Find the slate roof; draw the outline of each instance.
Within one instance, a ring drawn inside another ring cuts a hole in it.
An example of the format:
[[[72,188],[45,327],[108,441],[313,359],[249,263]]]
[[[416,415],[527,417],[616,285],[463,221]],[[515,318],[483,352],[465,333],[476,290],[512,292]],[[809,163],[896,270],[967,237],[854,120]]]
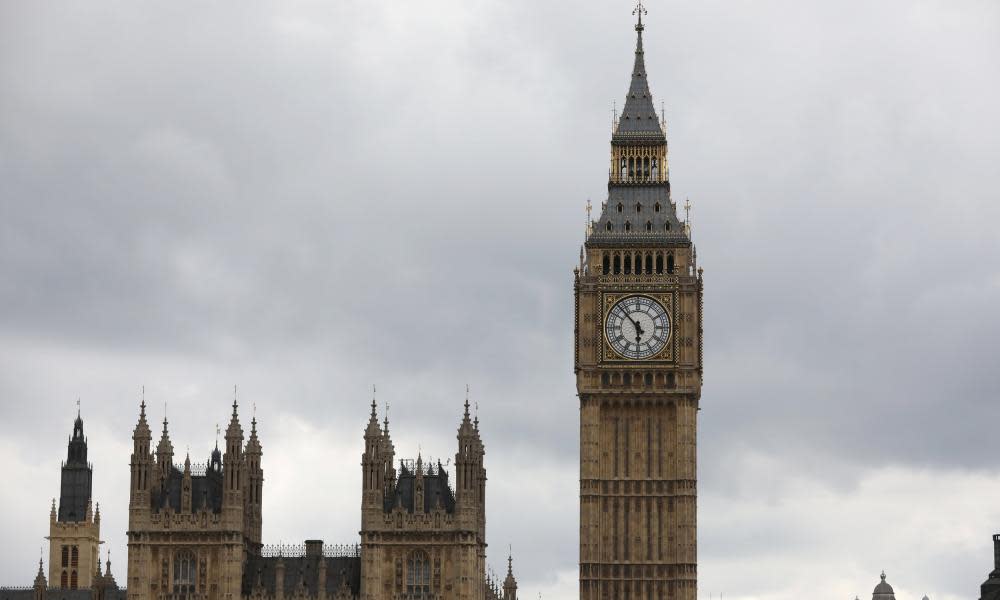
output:
[[[671,202],[670,181],[612,182],[608,185],[607,201],[586,242],[589,247],[632,245],[653,246],[674,246],[690,244],[690,239]],[[666,144],[666,138],[653,104],[645,67],[642,35],[644,28],[640,17],[636,27],[637,38],[633,71],[625,105],[612,138],[612,145],[632,143],[651,145]],[[620,203],[623,210],[617,211]],[[655,210],[658,203],[661,210]]]
[[[267,595],[275,595],[276,568],[280,560],[284,565],[283,589],[286,596],[304,585],[310,595],[315,597],[319,580],[319,563],[324,560],[326,568],[326,591],[334,592],[346,583],[356,597],[360,592],[361,557],[351,556],[328,557],[315,555],[298,557],[265,557],[251,556],[247,563],[242,584],[244,597],[250,594],[256,586],[262,586]]]
[[[449,515],[454,512],[455,504],[455,498],[448,482],[448,472],[438,464],[437,469],[429,468],[423,476],[424,486],[424,493],[423,512],[431,512],[439,503]],[[384,512],[391,512],[396,506],[400,506],[411,513],[415,511],[415,486],[416,474],[401,463],[394,495],[387,497],[384,502]]]
[[[217,462],[213,452],[213,459],[206,470],[204,475],[192,475],[192,500],[191,504],[192,512],[198,511],[204,506],[208,506],[213,513],[220,513],[222,508],[223,492],[223,476],[221,463]],[[182,507],[181,496],[184,473],[174,465],[163,489],[155,488],[150,492],[151,506],[156,512],[168,506],[175,512],[180,512]]]
[[[640,20],[636,26],[637,38],[635,58],[630,87],[626,97],[625,105],[619,118],[612,142],[624,142],[632,140],[653,141],[665,141],[665,135],[656,113],[648,83],[647,75],[644,63],[644,55],[642,39],[643,27],[640,14]]]
[[[60,499],[58,511],[58,522],[80,522],[85,520],[87,507],[91,499],[92,489],[92,468],[87,461],[87,441],[83,433],[83,422],[79,414],[74,423],[73,433],[68,443],[67,460],[63,463],[61,473]]]
[[[641,184],[610,184],[607,203],[592,232],[587,241],[588,246],[594,246],[622,244],[661,245],[685,245],[690,242],[683,224],[677,216],[671,204],[668,182]],[[622,212],[618,212],[618,204],[622,204]],[[660,211],[656,211],[656,204],[660,204]],[[626,232],[626,223],[630,225],[630,230]],[[611,223],[611,232],[606,228]],[[651,231],[646,230],[649,222]]]

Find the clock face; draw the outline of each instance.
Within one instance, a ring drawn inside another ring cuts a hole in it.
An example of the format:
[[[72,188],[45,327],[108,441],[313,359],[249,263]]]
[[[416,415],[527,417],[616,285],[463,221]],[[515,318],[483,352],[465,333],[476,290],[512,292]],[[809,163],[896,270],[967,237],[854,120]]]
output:
[[[658,301],[646,296],[635,295],[627,297],[617,302],[608,313],[605,330],[607,340],[616,352],[625,359],[646,359],[656,355],[666,346],[670,333],[670,320],[665,308]]]

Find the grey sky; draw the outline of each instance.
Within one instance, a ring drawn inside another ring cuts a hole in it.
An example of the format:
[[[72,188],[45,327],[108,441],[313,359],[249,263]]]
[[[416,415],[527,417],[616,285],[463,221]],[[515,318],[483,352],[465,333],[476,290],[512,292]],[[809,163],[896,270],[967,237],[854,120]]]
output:
[[[572,373],[572,270],[582,238],[586,198],[599,205],[605,193],[611,101],[623,102],[635,43],[629,2],[428,1],[423,2],[91,3],[7,2],[0,5],[0,454],[9,483],[0,497],[0,584],[29,584],[44,534],[77,398],[81,397],[104,532],[120,582],[124,576],[128,457],[141,384],[157,422],[166,404],[174,447],[204,461],[238,382],[246,422],[255,403],[265,455],[264,537],[269,541],[357,540],[361,438],[373,381],[389,408],[398,453],[452,456],[466,382],[478,407],[487,450],[489,562],[499,568],[510,543],[522,591],[552,599],[576,596],[577,410]],[[990,568],[990,534],[1000,529],[998,336],[1000,328],[1000,6],[991,1],[704,1],[650,3],[645,58],[655,100],[666,102],[674,199],[692,198],[695,239],[706,278],[706,372],[700,425],[700,592],[734,598],[865,597],[884,567],[900,598],[972,598]]]

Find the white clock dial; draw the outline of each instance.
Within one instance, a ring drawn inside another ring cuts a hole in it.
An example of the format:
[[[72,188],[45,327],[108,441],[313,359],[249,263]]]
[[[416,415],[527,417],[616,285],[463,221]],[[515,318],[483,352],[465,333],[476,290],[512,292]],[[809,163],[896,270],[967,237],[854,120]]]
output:
[[[637,360],[649,358],[659,353],[667,344],[670,334],[670,320],[666,310],[659,302],[647,296],[635,295],[624,298],[617,302],[608,313],[605,326],[605,333],[607,341],[618,354],[624,358]]]

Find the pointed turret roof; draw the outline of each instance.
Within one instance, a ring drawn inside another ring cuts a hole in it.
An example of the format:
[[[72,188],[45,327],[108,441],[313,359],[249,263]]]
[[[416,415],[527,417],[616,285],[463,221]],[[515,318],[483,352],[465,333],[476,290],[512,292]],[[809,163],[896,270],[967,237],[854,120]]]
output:
[[[140,414],[139,419],[133,433],[133,439],[151,439],[151,431],[147,422],[145,408],[147,408],[143,399],[140,405]]]
[[[164,416],[162,433],[157,448],[157,455],[173,455],[173,448],[169,438],[168,429],[168,420]]]
[[[45,575],[44,575],[42,558],[40,556],[39,561],[39,566],[34,583],[35,588],[43,588],[47,587],[47,581]]]
[[[253,415],[251,423],[251,432],[246,445],[246,450],[248,453],[261,454],[261,446],[257,435],[256,424],[256,419]]]
[[[370,418],[366,428],[365,435],[367,437],[374,438],[382,435],[382,430],[379,425],[377,414],[375,397],[372,398],[371,405]]]
[[[619,118],[613,140],[638,138],[664,140],[665,136],[655,109],[649,87],[645,65],[642,34],[645,29],[641,19],[645,11],[640,2],[635,11],[638,16],[638,21],[635,27],[637,38],[634,63],[630,85],[626,98],[625,105]]]

